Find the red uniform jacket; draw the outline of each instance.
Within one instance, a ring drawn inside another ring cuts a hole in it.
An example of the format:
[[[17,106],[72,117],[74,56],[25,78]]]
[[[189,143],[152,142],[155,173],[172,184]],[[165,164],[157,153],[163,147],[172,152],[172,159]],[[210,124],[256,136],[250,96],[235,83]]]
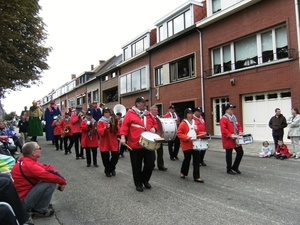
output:
[[[204,120],[202,116],[199,118],[198,118],[195,116],[193,116],[194,122],[195,120],[195,124],[197,128],[197,130],[199,130],[201,132],[207,132],[206,125]]]
[[[88,147],[95,148],[93,147],[98,147],[99,143],[98,144],[97,126],[96,124],[95,126],[95,121],[96,120],[92,119],[92,128],[91,128],[87,125],[87,121],[85,118],[81,123],[80,127],[82,132],[81,145],[83,148]],[[88,135],[90,128],[92,131],[91,139]]]
[[[58,125],[63,133],[64,130],[66,126],[67,127],[69,131],[69,132],[65,134],[65,137],[71,136],[73,135],[72,131],[72,127],[70,122],[70,118],[68,122],[67,122],[63,119],[61,120],[60,121]]]
[[[177,119],[175,120],[177,125],[178,127],[180,123],[180,118],[178,116],[176,112],[174,112],[176,116]],[[165,118],[173,118],[171,113],[169,112],[165,114],[164,117]]]
[[[105,152],[110,151],[117,152],[118,150],[118,140],[117,138],[118,130],[116,131],[111,131],[111,130],[106,128],[108,124],[109,123],[102,120],[101,121],[101,117],[99,121],[98,120],[97,129],[98,133],[100,136],[100,144],[99,146],[100,152]]]
[[[55,168],[49,165],[41,164],[37,160],[27,157],[22,157],[18,159],[11,172],[12,176],[14,180],[14,184],[20,197],[21,201],[23,201],[28,192],[32,189],[33,185],[43,182],[54,183],[62,185],[66,185],[66,181],[59,173]],[[20,170],[20,162],[21,164],[22,170],[25,175],[31,182],[31,183],[26,179],[25,179]]]
[[[180,144],[182,149],[182,151],[190,150],[193,149],[193,140],[188,140],[189,136],[187,135],[190,130],[190,129],[186,121],[184,119],[180,124],[177,131],[177,135],[180,140]],[[200,134],[201,132],[197,130],[195,130],[196,134]]]
[[[288,149],[286,145],[284,144],[281,146],[278,145],[275,151],[277,152],[275,153],[278,153],[283,154],[287,156],[287,158],[290,158],[290,154]]]
[[[72,133],[82,133],[81,126],[80,128],[82,120],[82,119],[77,117],[75,113],[72,113],[70,121],[72,128]]]
[[[61,135],[62,131],[60,127],[59,128],[59,124],[56,124],[56,121],[54,120],[51,125],[53,127],[54,131],[54,132],[55,137],[57,135]]]
[[[153,122],[155,120],[149,119],[148,120],[149,116],[146,115],[146,129],[144,126],[144,119],[140,118],[140,117],[134,110],[130,109],[126,114],[123,121],[120,132],[120,135],[124,135],[127,136],[129,146],[134,149],[142,149],[143,147],[139,144],[139,140],[143,131],[149,131],[153,126],[156,130],[157,128]],[[131,125],[131,124],[135,124],[140,126],[141,127],[136,127]]]
[[[222,137],[222,144],[224,149],[230,149],[234,148],[238,146],[235,139],[233,139],[230,137],[233,133],[234,135],[234,127],[233,123],[229,121],[226,117],[223,116],[220,121],[220,126]],[[238,132],[242,132],[242,128],[240,124],[236,121],[237,129],[238,127]]]

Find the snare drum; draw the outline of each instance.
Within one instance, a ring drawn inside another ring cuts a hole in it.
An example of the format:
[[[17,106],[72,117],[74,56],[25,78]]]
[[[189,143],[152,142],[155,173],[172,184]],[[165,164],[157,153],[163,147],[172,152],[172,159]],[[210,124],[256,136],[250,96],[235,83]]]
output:
[[[208,149],[208,142],[207,140],[209,139],[196,139],[198,140],[193,140],[193,149],[196,150],[204,150]]]
[[[165,141],[171,141],[175,140],[177,133],[177,126],[175,121],[171,118],[159,118],[160,122],[160,124],[158,121],[158,132],[157,132],[161,137],[165,139]]]
[[[156,150],[160,147],[161,143],[162,142],[156,142],[155,139],[161,139],[161,137],[157,134],[150,132],[146,131],[142,133],[140,138],[139,140],[139,144],[145,148],[149,150]]]
[[[238,136],[237,140],[236,138],[236,143],[240,145],[250,144],[253,143],[253,138],[251,134],[246,134]]]

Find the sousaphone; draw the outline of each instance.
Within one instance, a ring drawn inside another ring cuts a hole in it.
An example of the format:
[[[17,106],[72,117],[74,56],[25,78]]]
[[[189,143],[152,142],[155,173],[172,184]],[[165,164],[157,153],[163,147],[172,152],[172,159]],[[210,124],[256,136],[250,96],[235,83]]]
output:
[[[116,104],[113,109],[114,114],[121,113],[122,113],[122,117],[124,117],[126,113],[126,108],[121,104]]]

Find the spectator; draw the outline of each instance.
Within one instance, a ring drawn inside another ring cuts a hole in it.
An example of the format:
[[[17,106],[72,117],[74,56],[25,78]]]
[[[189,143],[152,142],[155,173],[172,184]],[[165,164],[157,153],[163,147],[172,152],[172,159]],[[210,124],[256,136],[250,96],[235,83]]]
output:
[[[275,152],[275,157],[276,159],[280,159],[282,160],[290,157],[290,155],[289,151],[287,147],[283,142],[282,140],[278,140],[278,145]]]
[[[42,164],[37,161],[41,156],[41,147],[35,142],[27,142],[23,147],[23,157],[19,158],[16,163],[11,172],[12,176],[14,180],[14,184],[16,188],[22,203],[26,211],[31,211],[37,217],[46,217],[54,215],[54,210],[49,207],[52,196],[56,186],[58,190],[63,191],[66,185],[66,181],[59,173],[55,168],[50,165]]]
[[[262,145],[261,153],[258,155],[263,158],[267,157],[271,157],[272,153],[273,155],[273,150],[269,143],[267,142],[269,141],[264,141]]]

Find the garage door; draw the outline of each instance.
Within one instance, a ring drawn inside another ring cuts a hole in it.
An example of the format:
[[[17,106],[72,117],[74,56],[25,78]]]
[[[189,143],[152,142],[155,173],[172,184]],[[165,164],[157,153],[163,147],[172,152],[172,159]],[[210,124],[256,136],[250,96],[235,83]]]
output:
[[[291,114],[291,94],[289,89],[284,91],[279,91],[264,93],[259,93],[248,95],[243,95],[243,129],[245,133],[251,133],[255,141],[261,141],[265,140],[269,141],[273,141],[272,134],[271,130],[268,125],[270,119],[275,113],[275,108],[280,108],[283,115],[288,119]],[[288,128],[285,128],[284,134],[284,141],[287,141],[286,136]]]

